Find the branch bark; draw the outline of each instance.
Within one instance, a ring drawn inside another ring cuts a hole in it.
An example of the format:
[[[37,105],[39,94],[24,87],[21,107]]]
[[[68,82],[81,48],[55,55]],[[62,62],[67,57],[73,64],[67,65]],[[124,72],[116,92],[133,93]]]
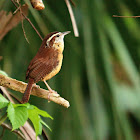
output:
[[[12,129],[8,124],[2,123],[1,125],[2,127],[7,129],[11,131],[21,137],[23,140],[25,140],[25,138],[23,134],[19,131],[18,130],[14,130],[12,131]]]
[[[51,93],[47,90],[34,86],[32,89],[31,94],[32,95],[37,96],[41,98],[48,99],[46,100],[52,101],[67,108],[70,106],[69,102],[63,98],[61,97],[60,96],[60,95],[55,93]],[[0,74],[0,86],[6,87],[19,92],[24,93],[24,92],[26,88],[27,84],[21,81],[19,81],[15,79],[13,79],[11,78]]]

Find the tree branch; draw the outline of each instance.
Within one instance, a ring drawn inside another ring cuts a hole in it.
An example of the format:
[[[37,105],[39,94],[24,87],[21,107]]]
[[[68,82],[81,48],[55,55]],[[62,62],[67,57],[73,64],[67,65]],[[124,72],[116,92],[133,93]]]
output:
[[[33,86],[35,87],[32,88],[31,95],[33,95],[37,96],[41,98],[48,99],[50,101],[52,101],[67,108],[70,106],[69,102],[63,98],[61,97],[60,96],[60,95],[55,93],[51,93],[47,90]],[[10,78],[6,76],[0,74],[0,86],[3,86],[19,92],[24,93],[24,92],[26,88],[27,84],[21,81],[19,81],[15,79]]]
[[[67,5],[70,16],[73,28],[75,36],[78,37],[79,37],[79,34],[76,22],[73,12],[72,8],[70,4],[69,0],[65,0],[66,5]],[[72,2],[72,1],[71,0],[71,2]]]
[[[23,140],[25,140],[25,138],[23,134],[19,131],[18,130],[14,130],[12,131],[12,129],[8,124],[2,123],[1,125],[2,127],[7,129],[11,131],[21,137]]]
[[[32,27],[36,32],[40,38],[42,40],[43,40],[42,36],[40,34],[33,24],[30,20],[31,19],[27,18],[27,16],[21,11],[22,16],[27,20]],[[11,1],[18,10],[20,9],[16,4],[14,1],[15,0],[11,0]]]
[[[30,0],[32,7],[37,10],[43,10],[45,7],[45,5],[44,5],[42,0]]]

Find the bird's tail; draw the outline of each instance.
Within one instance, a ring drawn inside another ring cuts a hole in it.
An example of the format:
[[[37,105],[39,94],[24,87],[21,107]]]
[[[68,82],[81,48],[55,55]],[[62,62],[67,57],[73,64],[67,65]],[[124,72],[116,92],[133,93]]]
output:
[[[27,103],[29,100],[32,88],[33,84],[34,84],[34,80],[30,78],[29,77],[29,81],[23,96],[22,99],[21,103],[22,102],[23,103]]]

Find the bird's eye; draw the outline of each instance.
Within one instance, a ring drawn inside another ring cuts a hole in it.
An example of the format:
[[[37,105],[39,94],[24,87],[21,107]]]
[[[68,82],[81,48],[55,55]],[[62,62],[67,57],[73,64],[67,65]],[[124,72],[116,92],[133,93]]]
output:
[[[59,35],[55,36],[57,37],[61,36]]]

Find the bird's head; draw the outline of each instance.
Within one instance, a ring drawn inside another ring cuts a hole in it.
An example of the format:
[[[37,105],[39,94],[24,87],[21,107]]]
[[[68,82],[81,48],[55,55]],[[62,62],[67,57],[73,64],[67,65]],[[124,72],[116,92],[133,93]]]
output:
[[[61,51],[62,53],[64,49],[64,36],[70,33],[70,31],[65,31],[67,32],[56,32],[48,34],[49,37],[48,38],[46,41],[46,46],[48,47],[52,47]]]

